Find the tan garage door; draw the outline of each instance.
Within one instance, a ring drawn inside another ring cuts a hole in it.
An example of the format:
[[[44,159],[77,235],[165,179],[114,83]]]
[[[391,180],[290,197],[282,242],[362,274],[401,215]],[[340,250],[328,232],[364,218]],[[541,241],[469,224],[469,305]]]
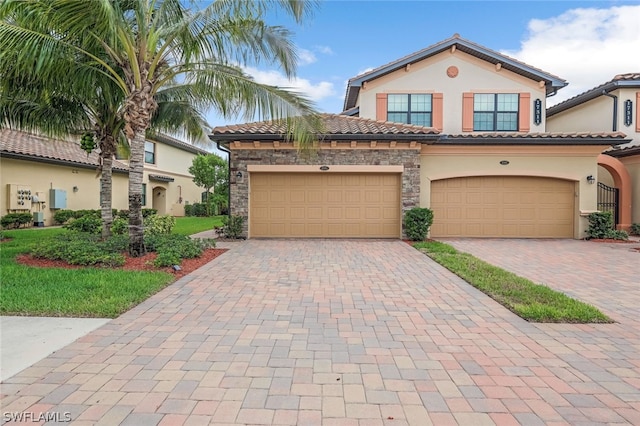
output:
[[[570,181],[556,179],[532,177],[467,177],[432,181],[431,186],[431,205],[434,212],[434,220],[431,236],[436,237],[455,237],[459,236],[478,237],[493,237],[572,238],[574,234],[574,198],[575,184]]]
[[[400,174],[320,173],[254,173],[250,173],[250,237],[271,237],[378,238],[400,238]]]

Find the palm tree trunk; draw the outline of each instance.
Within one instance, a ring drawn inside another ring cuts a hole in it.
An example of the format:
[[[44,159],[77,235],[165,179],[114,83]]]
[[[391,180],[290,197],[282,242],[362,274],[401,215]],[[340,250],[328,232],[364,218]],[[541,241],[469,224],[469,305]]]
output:
[[[111,227],[113,222],[112,199],[112,175],[113,155],[107,152],[101,152],[102,162],[102,169],[100,183],[101,216],[103,224],[102,229],[102,239],[108,239],[111,235]]]
[[[142,192],[144,157],[145,130],[141,129],[135,132],[131,141],[129,179],[129,184],[128,188],[129,194],[129,254],[133,257],[139,257],[145,254],[143,222],[142,211]]]

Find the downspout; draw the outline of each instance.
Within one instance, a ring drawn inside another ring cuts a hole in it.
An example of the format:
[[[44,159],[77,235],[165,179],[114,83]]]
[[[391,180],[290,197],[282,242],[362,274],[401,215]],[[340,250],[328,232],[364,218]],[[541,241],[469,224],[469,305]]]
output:
[[[231,157],[230,159],[231,154],[230,150],[221,146],[219,141],[215,141],[217,147],[220,151],[225,152],[227,153],[228,159],[228,219],[231,220],[231,170],[230,163]]]
[[[618,108],[618,106],[617,102],[618,98],[618,97],[610,94],[604,90],[602,90],[602,95],[607,96],[613,99],[613,121],[612,130],[613,132],[617,131]]]

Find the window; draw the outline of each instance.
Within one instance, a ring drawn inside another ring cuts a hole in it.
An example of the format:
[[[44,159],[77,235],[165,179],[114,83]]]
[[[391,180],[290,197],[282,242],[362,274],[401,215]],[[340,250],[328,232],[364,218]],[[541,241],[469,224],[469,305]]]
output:
[[[432,125],[432,94],[388,94],[387,99],[387,121],[410,124],[429,127]]]
[[[150,142],[146,141],[145,144],[145,154],[144,152],[145,157],[144,159],[145,163],[151,164],[155,164],[156,163],[155,156],[155,143]]]
[[[473,131],[518,131],[518,120],[519,98],[518,94],[474,94],[473,103],[474,103],[473,124]]]
[[[143,183],[142,186],[142,206],[146,206],[147,192],[147,184]]]

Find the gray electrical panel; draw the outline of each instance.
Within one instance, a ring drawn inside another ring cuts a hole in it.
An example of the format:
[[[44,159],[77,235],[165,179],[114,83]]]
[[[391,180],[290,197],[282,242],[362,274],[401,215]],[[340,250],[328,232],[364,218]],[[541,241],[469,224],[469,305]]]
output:
[[[66,190],[58,189],[49,189],[49,209],[63,209],[67,208],[67,195]]]

